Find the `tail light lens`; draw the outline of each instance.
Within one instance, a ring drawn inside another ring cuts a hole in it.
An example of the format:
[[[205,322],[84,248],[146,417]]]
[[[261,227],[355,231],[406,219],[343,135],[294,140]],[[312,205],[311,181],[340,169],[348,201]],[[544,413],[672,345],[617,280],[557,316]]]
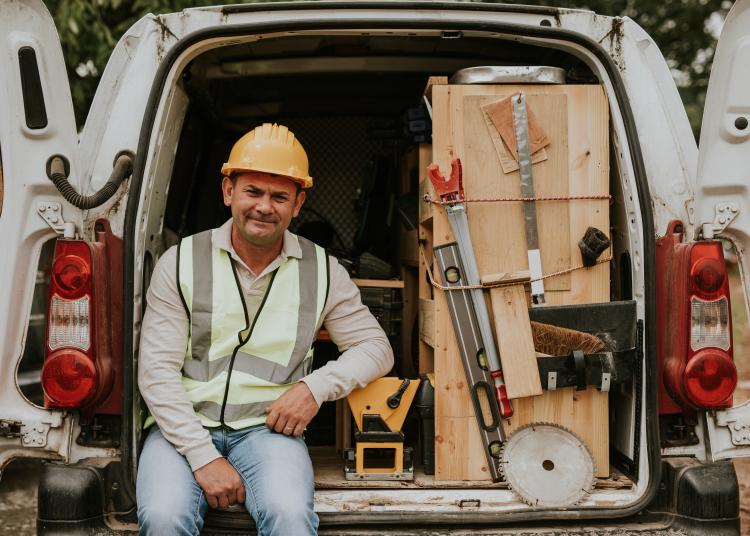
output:
[[[42,370],[42,382],[46,396],[55,407],[78,407],[91,400],[97,389],[97,374],[95,365],[91,358],[84,353],[74,350],[61,350],[53,354],[46,359]]]
[[[661,338],[656,345],[660,352],[661,374],[664,388],[671,401],[660,400],[660,412],[665,413],[681,412],[689,421],[694,420],[696,409],[715,409],[731,407],[733,393],[737,384],[737,372],[733,359],[731,315],[728,275],[725,265],[722,246],[719,241],[705,241],[685,243],[672,236],[671,241],[663,240],[660,245],[665,249],[656,253],[662,288],[658,291]]]
[[[86,296],[77,300],[69,300],[61,299],[57,294],[50,297],[48,331],[48,346],[51,351],[66,347],[71,347],[86,351],[90,349],[91,345],[90,298]]]
[[[730,347],[730,333],[729,302],[726,296],[717,300],[708,302],[692,297],[691,302],[691,323],[690,348],[694,351],[713,347],[728,351]]]
[[[91,401],[98,389],[99,377],[94,357],[95,346],[93,334],[95,326],[94,313],[95,295],[92,278],[92,252],[89,243],[76,240],[58,240],[52,267],[48,308],[47,353],[42,370],[42,387],[45,392],[45,406],[55,408],[79,408]]]
[[[721,253],[720,258],[712,256],[705,257],[700,255],[706,254],[713,255],[717,254],[716,247],[707,248],[705,244],[696,244],[691,254],[691,259],[695,259],[690,271],[691,289],[696,294],[708,299],[718,296],[722,294],[722,289],[727,278],[726,270],[723,257],[723,252],[719,251]]]
[[[91,269],[90,265],[81,257],[74,254],[68,254],[56,259],[52,268],[52,277],[55,284],[57,292],[64,297],[75,297],[85,292],[89,284]]]
[[[709,408],[722,407],[726,400],[731,397],[735,389],[737,381],[737,370],[732,360],[726,353],[707,350],[697,354],[690,359],[685,369],[685,383],[686,393],[691,402],[698,407]]]

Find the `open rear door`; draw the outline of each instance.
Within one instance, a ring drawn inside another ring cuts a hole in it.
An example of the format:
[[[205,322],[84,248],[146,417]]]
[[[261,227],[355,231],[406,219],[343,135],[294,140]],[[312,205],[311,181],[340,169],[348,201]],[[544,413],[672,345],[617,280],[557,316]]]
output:
[[[37,266],[42,245],[57,235],[66,220],[80,229],[81,211],[66,203],[47,177],[46,162],[51,155],[64,155],[71,163],[71,178],[75,180],[77,137],[71,96],[62,51],[54,23],[42,0],[0,1],[0,141],[0,449],[0,469],[15,457],[37,457],[67,459],[70,433],[69,416],[32,405],[21,393],[16,382],[16,371],[23,352],[37,274]]]
[[[735,245],[747,304],[750,285],[750,209],[750,0],[737,0],[727,18],[715,54],[705,106],[699,148],[699,164],[695,192],[696,221],[701,224],[704,238],[726,238]],[[750,402],[740,406],[707,414],[705,422],[708,438],[706,448],[708,457],[714,459],[750,456]]]

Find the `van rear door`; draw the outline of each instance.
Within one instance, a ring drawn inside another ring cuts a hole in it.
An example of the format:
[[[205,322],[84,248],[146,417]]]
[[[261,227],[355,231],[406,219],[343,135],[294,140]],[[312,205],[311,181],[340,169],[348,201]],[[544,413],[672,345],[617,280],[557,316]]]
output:
[[[25,0],[21,2],[0,2],[0,152],[0,313],[0,469],[15,457],[27,457],[67,459],[70,442],[70,416],[33,405],[20,392],[16,378],[16,371],[23,352],[37,274],[36,269],[43,244],[56,236],[67,222],[80,229],[82,217],[81,211],[65,202],[47,176],[46,164],[51,155],[64,155],[70,163],[70,177],[75,187],[76,169],[77,136],[72,101],[61,46],[53,20],[42,0]]]
[[[742,276],[746,305],[750,288],[750,260],[747,256],[750,251],[750,140],[750,38],[750,0],[738,0],[728,15],[716,50],[706,99],[699,146],[699,159],[695,190],[696,223],[700,223],[703,239],[720,238],[730,240],[735,246]],[[714,459],[750,456],[750,402],[733,408],[706,414],[704,422],[710,444],[705,445],[707,457]]]

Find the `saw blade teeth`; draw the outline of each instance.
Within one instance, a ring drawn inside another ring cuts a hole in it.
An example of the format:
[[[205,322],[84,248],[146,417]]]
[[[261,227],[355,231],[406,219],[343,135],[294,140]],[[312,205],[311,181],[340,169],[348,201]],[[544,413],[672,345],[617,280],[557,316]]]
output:
[[[520,427],[511,434],[503,445],[500,468],[501,473],[509,488],[518,499],[533,508],[566,508],[579,504],[587,499],[593,491],[596,481],[596,468],[594,459],[585,443],[573,432],[567,428],[554,423],[534,422]],[[560,479],[559,486],[551,486],[550,482]],[[573,464],[572,469],[566,467],[566,463]]]

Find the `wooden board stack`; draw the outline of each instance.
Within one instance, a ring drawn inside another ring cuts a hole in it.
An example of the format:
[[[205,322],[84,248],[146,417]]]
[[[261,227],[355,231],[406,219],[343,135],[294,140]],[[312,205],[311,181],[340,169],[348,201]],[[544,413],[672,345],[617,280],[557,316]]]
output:
[[[433,146],[420,149],[420,172],[431,159],[447,174],[452,158],[462,159],[464,186],[467,200],[520,197],[520,178],[511,153],[488,118],[487,111],[492,104],[523,91],[529,107],[538,119],[552,143],[534,155],[533,175],[535,196],[563,196],[608,195],[608,105],[601,87],[590,85],[436,85],[432,87],[433,127]],[[442,206],[421,204],[419,236],[423,241],[425,255],[420,260],[420,371],[434,369],[436,384],[436,478],[440,480],[484,480],[489,479],[477,426],[444,293],[430,288],[424,278],[427,266],[432,264],[431,247],[454,239]],[[608,476],[608,396],[592,387],[582,392],[569,388],[513,400],[515,415],[505,423],[508,433],[529,422],[554,422],[573,430],[591,448],[599,476]],[[522,203],[517,201],[467,202],[469,225],[480,275],[528,270]],[[566,200],[537,202],[537,217],[543,273],[548,274],[582,264],[577,242],[590,225],[609,233],[609,212],[607,199]],[[606,263],[545,279],[544,285],[547,305],[579,304],[609,301],[609,268]],[[435,197],[428,180],[422,180],[419,191]]]

